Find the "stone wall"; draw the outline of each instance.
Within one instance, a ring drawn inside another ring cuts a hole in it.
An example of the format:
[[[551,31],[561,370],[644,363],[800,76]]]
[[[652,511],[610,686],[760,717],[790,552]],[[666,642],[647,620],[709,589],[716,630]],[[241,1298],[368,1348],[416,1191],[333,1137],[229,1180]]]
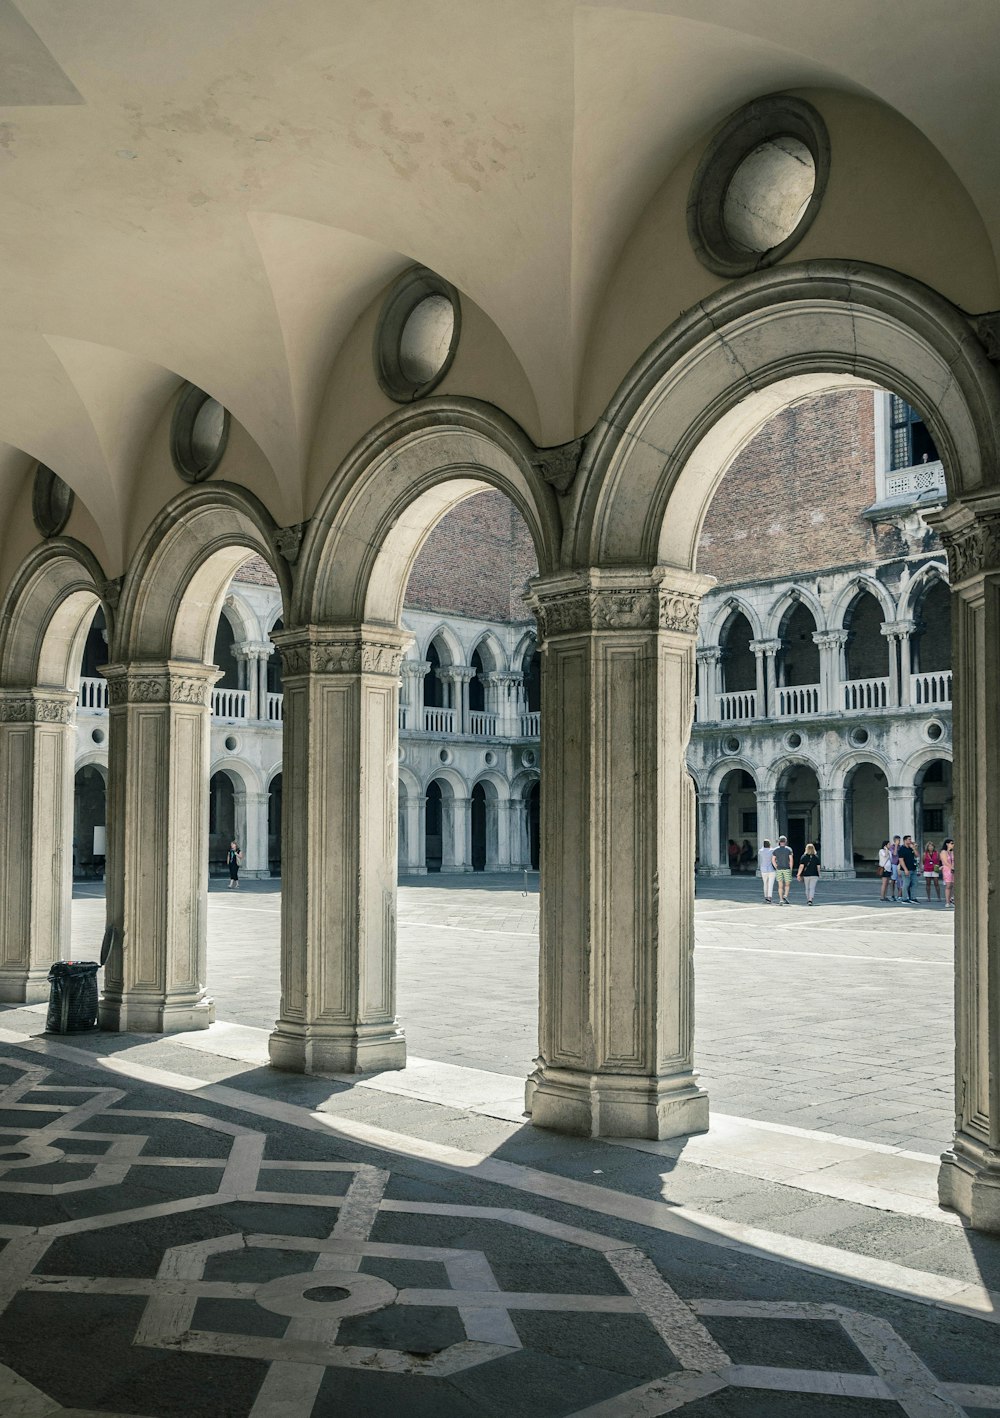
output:
[[[523,621],[529,617],[522,599],[524,584],[538,570],[528,528],[511,502],[501,492],[477,493],[446,516],[430,534],[414,564],[404,604],[417,609],[451,611],[461,615],[493,621]]]

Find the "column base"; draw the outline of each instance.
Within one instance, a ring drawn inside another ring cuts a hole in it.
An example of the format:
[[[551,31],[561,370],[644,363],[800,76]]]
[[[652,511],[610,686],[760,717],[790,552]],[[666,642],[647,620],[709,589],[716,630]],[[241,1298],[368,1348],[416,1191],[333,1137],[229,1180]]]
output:
[[[22,969],[0,972],[0,1003],[33,1004],[44,1002],[49,998],[48,965],[42,968],[27,970]]]
[[[215,1001],[204,995],[194,999],[188,997],[175,1001],[158,996],[127,993],[119,997],[104,996],[99,1000],[98,1023],[102,1030],[112,1032],[158,1034],[170,1034],[205,1029],[215,1022]]]
[[[939,1201],[942,1206],[955,1210],[974,1228],[987,1232],[1000,1233],[1000,1152],[966,1134],[958,1134],[951,1149],[942,1155],[938,1184]]]
[[[419,876],[428,874],[428,869],[424,866],[407,866],[399,868],[399,876]]]
[[[360,1074],[404,1069],[406,1065],[406,1046],[404,1034],[396,1025],[359,1026],[326,1024],[305,1025],[279,1020],[269,1039],[270,1062],[274,1068],[308,1074]]]
[[[729,877],[734,875],[728,866],[716,865],[699,865],[696,869],[696,876],[705,877]]]
[[[595,1074],[542,1066],[527,1078],[525,1104],[533,1125],[576,1136],[641,1138],[659,1140],[705,1132],[709,1129],[709,1101],[707,1093],[697,1085],[694,1073],[657,1077],[641,1075]]]

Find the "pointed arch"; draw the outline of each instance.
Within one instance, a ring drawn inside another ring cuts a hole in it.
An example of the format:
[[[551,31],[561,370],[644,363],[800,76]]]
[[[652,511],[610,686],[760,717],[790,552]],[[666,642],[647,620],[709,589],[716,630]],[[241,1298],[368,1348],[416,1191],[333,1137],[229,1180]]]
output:
[[[817,631],[827,629],[826,615],[819,599],[809,587],[802,586],[783,589],[771,603],[763,619],[762,625],[763,633],[762,638],[777,639],[781,637],[782,629],[789,615],[798,605],[802,605],[811,613]]]
[[[852,607],[860,596],[867,593],[872,596],[882,609],[884,621],[889,622],[897,618],[898,609],[897,604],[886,587],[873,576],[865,573],[859,573],[841,590],[830,612],[830,629],[847,629],[847,617]]]

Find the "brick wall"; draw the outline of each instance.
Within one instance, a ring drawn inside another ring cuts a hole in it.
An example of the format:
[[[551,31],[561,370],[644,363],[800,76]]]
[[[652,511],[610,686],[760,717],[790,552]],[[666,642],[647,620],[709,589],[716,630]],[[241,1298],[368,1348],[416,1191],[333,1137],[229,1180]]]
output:
[[[908,550],[896,527],[874,528],[860,513],[875,500],[874,395],[868,390],[845,390],[797,404],[774,417],[734,461],[718,489],[704,521],[696,568],[728,584],[905,556]]]
[[[404,604],[417,609],[448,611],[477,618],[498,621],[522,621],[532,618],[522,599],[523,585],[537,570],[534,548],[526,525],[512,503],[500,492],[483,492],[464,501],[434,528],[414,563]]]

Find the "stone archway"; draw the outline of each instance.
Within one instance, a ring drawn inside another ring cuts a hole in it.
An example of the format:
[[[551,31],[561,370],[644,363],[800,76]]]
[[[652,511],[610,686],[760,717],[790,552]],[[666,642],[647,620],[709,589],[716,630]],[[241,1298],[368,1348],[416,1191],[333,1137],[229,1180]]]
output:
[[[83,649],[93,617],[107,584],[102,569],[90,553],[69,539],[52,539],[28,556],[0,608],[0,777],[5,789],[0,798],[0,1001],[31,1002],[46,998],[48,967],[68,953],[73,857],[75,710]],[[102,605],[108,626],[116,620],[109,600]]]
[[[995,714],[971,708],[995,697],[991,671],[960,647],[995,642],[984,586],[1000,576],[1000,500],[990,488],[1000,467],[1000,381],[963,314],[936,293],[881,268],[827,261],[790,265],[740,281],[710,297],[676,323],[635,367],[589,439],[575,486],[563,565],[586,567],[590,588],[614,583],[619,608],[584,621],[589,630],[624,632],[631,624],[661,631],[675,620],[684,595],[696,605],[700,586],[692,579],[699,532],[706,508],[735,451],[778,409],[799,398],[858,381],[890,389],[921,411],[943,462],[951,505],[936,517],[949,551],[956,633],[956,803],[960,834],[968,842],[989,843],[991,836],[981,779],[984,764],[995,763]],[[942,1170],[942,1197],[980,1224],[1000,1228],[1000,1073],[989,1064],[993,1048],[978,1001],[991,994],[999,968],[996,930],[982,942],[985,854],[970,851],[965,877],[958,880],[957,985],[958,1133]],[[692,1011],[690,912],[684,902],[666,931],[650,923],[647,967],[660,983],[659,1005],[646,1008],[644,1025],[623,1038],[616,1054],[644,1072],[651,1096],[693,1089],[687,1021]],[[656,784],[640,835],[655,839],[653,802],[683,790],[680,754],[689,726],[687,668],[677,665],[680,699],[663,685],[633,692],[635,701],[652,692],[659,737]],[[650,900],[649,883],[666,879],[654,846],[644,858],[632,837],[623,848],[637,865],[630,879],[623,862],[603,871],[599,896],[617,874],[634,911]],[[586,1079],[586,1089],[620,1086],[621,1064],[583,1058],[563,1079],[563,1092]],[[637,961],[625,942],[601,939],[579,956],[615,961],[635,980]],[[690,1109],[660,1110],[647,1123],[661,1134],[690,1126]],[[618,748],[620,792],[634,780]],[[606,1027],[599,1017],[587,1021],[599,1038]],[[543,594],[554,599],[560,590],[552,579]]]

